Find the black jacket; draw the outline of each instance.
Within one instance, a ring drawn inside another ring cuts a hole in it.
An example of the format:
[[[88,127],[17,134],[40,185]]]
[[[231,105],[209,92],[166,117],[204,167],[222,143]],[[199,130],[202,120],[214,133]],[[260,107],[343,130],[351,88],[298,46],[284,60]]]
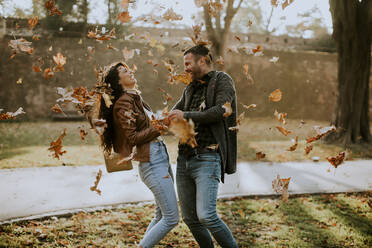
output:
[[[202,112],[198,111],[184,112],[184,118],[187,119],[191,118],[195,122],[197,122],[210,125],[213,134],[219,146],[218,147],[221,158],[221,181],[224,182],[224,173],[231,174],[236,172],[237,154],[237,131],[230,131],[228,127],[235,127],[237,118],[237,98],[233,80],[227,73],[219,71],[211,71],[211,79],[207,88],[206,107]],[[178,109],[183,111],[189,107],[192,92],[190,84],[184,89],[182,96],[172,109]],[[227,117],[223,117],[225,110],[221,107],[227,102],[231,102],[232,114]]]

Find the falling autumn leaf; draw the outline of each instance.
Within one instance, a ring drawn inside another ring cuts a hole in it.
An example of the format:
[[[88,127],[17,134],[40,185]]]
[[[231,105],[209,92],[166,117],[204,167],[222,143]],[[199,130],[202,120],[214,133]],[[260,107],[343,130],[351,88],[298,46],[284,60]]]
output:
[[[280,113],[276,110],[275,109],[274,115],[278,121],[284,124],[284,125],[286,124],[286,120],[285,118],[287,117],[287,113]]]
[[[196,134],[194,128],[194,124],[192,120],[187,121],[184,119],[180,120],[172,120],[170,123],[169,129],[175,136],[179,138],[179,142],[182,144],[187,144],[191,146],[193,148],[197,146],[196,140],[195,138]]]
[[[86,136],[88,135],[88,132],[84,131],[86,130],[80,129],[80,131],[79,131],[81,139],[84,141]]]
[[[23,79],[21,78],[19,78],[16,83],[18,84],[22,84],[23,83]]]
[[[269,61],[273,63],[277,63],[279,59],[279,57],[272,57]]]
[[[288,134],[292,133],[292,132],[282,127],[278,126],[276,126],[276,129],[280,131],[283,135],[287,136]]]
[[[335,126],[325,127],[323,128],[316,126],[314,128],[317,133],[317,135],[313,137],[310,137],[306,139],[306,143],[310,143],[320,139],[326,135],[332,132],[336,131],[336,127]]]
[[[62,15],[62,13],[55,5],[55,4],[54,0],[48,0],[50,1],[46,1],[45,4],[46,9],[49,11],[49,15],[51,16],[58,15]]]
[[[137,154],[137,148],[135,145],[132,149],[132,151],[130,155],[129,156],[122,159],[117,162],[117,165],[120,165],[129,161],[133,160],[135,155]]]
[[[62,141],[63,139],[66,135],[66,128],[65,128],[62,134],[58,137],[56,141],[52,141],[49,148],[47,149],[54,152],[53,156],[59,160],[61,155],[62,156],[65,152],[66,154],[66,151],[62,151]]]
[[[262,52],[262,47],[263,46],[259,45],[257,47],[252,49],[252,53],[255,54],[261,52]]]
[[[14,57],[17,53],[24,52],[30,54],[32,54],[34,50],[35,49],[30,47],[32,43],[28,41],[23,38],[19,38],[21,39],[11,40],[9,41],[8,46],[11,47],[12,51],[13,54],[12,54],[11,58],[15,58]]]
[[[183,83],[187,85],[191,83],[192,79],[192,76],[188,73],[182,73],[180,74],[179,74],[172,76],[172,78],[174,81]]]
[[[51,109],[53,112],[58,113],[64,113],[62,109],[59,104],[55,104]]]
[[[159,91],[162,92],[162,96],[164,100],[163,103],[165,105],[170,101],[172,100],[172,96],[163,89],[162,88],[158,88]]]
[[[58,65],[57,66],[53,68],[55,69],[52,71],[64,71],[63,65],[67,64],[66,63],[66,57],[63,56],[62,53],[58,53],[56,54],[58,55],[54,56],[53,57],[54,62]]]
[[[117,20],[121,21],[123,23],[127,23],[131,21],[131,16],[130,16],[128,11],[124,11],[122,12],[117,14]]]
[[[244,108],[248,110],[252,108],[256,108],[258,106],[255,104],[246,105],[242,104]]]
[[[277,175],[277,178],[272,181],[272,187],[275,192],[279,194],[282,194],[282,198],[283,202],[287,202],[288,198],[288,188],[291,177],[287,178],[280,178],[280,175]]]
[[[272,92],[269,96],[269,100],[272,102],[279,102],[282,98],[282,91],[281,93],[280,89],[276,89],[276,90]]]
[[[249,84],[251,85],[254,84],[254,80],[253,79],[249,72],[249,66],[248,64],[244,64],[243,67],[244,74],[245,74]]]
[[[220,56],[216,61],[216,63],[222,65],[223,67],[224,63],[224,60],[222,56]]]
[[[34,16],[36,17],[30,18],[28,19],[28,23],[29,27],[31,30],[37,25],[38,21],[38,16]]]
[[[256,160],[258,160],[262,159],[266,157],[266,154],[262,152],[256,152]]]
[[[162,18],[163,18],[168,21],[179,21],[183,19],[182,15],[180,15],[174,12],[172,8],[168,9],[163,15]]]
[[[34,35],[33,34],[32,39],[36,41],[40,40],[41,39],[37,36],[39,35]]]
[[[306,145],[305,150],[306,155],[308,155],[313,148],[313,145],[308,145],[310,144]]]
[[[25,113],[22,107],[21,108],[20,106],[16,112],[13,112],[1,113],[3,110],[1,109],[0,111],[0,120],[8,120],[13,119],[17,116],[21,114],[25,114]]]
[[[240,114],[236,122],[238,124],[234,127],[229,127],[229,130],[232,131],[238,131],[240,127],[242,121],[244,120],[245,116],[245,112],[244,112]]]
[[[296,136],[296,138],[291,141],[295,143],[288,149],[288,151],[292,151],[291,152],[296,150],[296,149],[298,145],[298,136]]]
[[[46,68],[43,73],[44,78],[48,80],[49,79],[53,77],[54,75],[54,73],[51,68]]]
[[[40,66],[36,65],[35,65],[32,67],[34,72],[41,72],[41,70]]]
[[[331,156],[327,157],[328,162],[332,164],[331,165],[335,167],[336,168],[341,164],[344,162],[346,153],[344,150],[343,152],[341,152],[337,155],[333,157]]]
[[[222,107],[225,111],[225,114],[224,112],[223,117],[227,117],[231,115],[232,113],[232,109],[231,104],[230,102],[226,102]]]
[[[101,190],[100,190],[96,187],[98,187],[98,184],[102,176],[102,171],[100,168],[96,176],[96,179],[93,186],[90,187],[90,190],[93,191],[97,192],[100,196],[101,194]]]
[[[135,54],[135,50],[134,49],[130,50],[126,49],[128,48],[126,46],[122,51],[123,56],[125,60],[125,61],[129,61],[128,60],[133,58]]]

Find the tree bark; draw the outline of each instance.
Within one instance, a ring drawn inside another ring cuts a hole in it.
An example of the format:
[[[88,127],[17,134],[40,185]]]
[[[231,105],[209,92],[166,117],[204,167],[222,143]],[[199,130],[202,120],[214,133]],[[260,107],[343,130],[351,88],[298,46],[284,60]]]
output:
[[[333,26],[334,31],[333,36],[336,42],[338,55],[338,95],[335,112],[335,117],[332,123],[337,127],[337,132],[329,135],[326,139],[329,142],[340,143],[346,146],[354,143],[371,142],[369,115],[369,86],[371,59],[371,15],[372,1],[368,0],[330,0],[330,9],[332,14]]]

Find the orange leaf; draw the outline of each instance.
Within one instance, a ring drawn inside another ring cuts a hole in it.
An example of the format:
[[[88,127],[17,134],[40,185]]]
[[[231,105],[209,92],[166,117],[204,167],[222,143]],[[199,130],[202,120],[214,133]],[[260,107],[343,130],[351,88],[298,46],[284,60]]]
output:
[[[256,155],[256,160],[258,160],[262,159],[266,157],[266,154],[260,151],[261,152],[257,152]]]
[[[340,152],[337,156],[333,157],[332,156],[328,157],[327,158],[328,162],[332,164],[331,165],[335,167],[336,168],[341,164],[344,162],[346,153],[344,150],[344,152]]]
[[[100,168],[96,176],[96,179],[93,186],[90,187],[91,192],[92,191],[96,191],[100,196],[101,194],[101,189],[100,191],[97,187],[100,180],[102,176],[102,171]]]
[[[56,104],[50,109],[56,113],[63,113],[63,111],[59,104]]]
[[[286,136],[291,133],[292,133],[292,132],[282,127],[278,126],[275,127],[282,133],[282,134]]]
[[[35,65],[32,67],[34,72],[41,72],[41,70],[40,66]]]
[[[187,144],[191,146],[193,148],[197,146],[196,140],[195,138],[196,134],[194,130],[194,124],[192,120],[190,119],[188,123],[185,119],[181,119],[183,120],[172,120],[170,124],[169,129],[175,136],[179,138],[179,142],[182,144]]]
[[[172,77],[176,82],[180,82],[185,84],[187,85],[191,83],[192,79],[191,75],[188,73],[180,73],[182,74],[175,75]]]
[[[297,135],[294,141],[295,141],[295,144],[291,146],[288,150],[289,151],[295,151],[298,145],[298,137]]]
[[[43,73],[43,74],[46,80],[47,78],[47,80],[53,77],[54,75],[54,73],[51,68],[46,68]]]
[[[232,110],[231,103],[229,102],[227,102],[221,107],[225,109],[225,114],[224,112],[223,117],[227,117],[231,115],[232,114]]]
[[[306,155],[308,155],[313,148],[313,146],[311,145],[306,145],[305,150]]]
[[[48,0],[50,1],[46,1],[45,4],[46,9],[49,11],[50,16],[59,15],[63,14],[62,13],[55,5],[55,4],[54,0]]]
[[[55,71],[64,71],[63,65],[66,63],[66,57],[64,57],[61,53],[57,53],[57,55],[52,57],[54,61],[57,65],[57,68],[56,66]]]
[[[118,13],[117,18],[117,19],[123,23],[127,23],[131,21],[131,16],[130,16],[128,11],[123,11],[125,12]]]
[[[66,135],[66,127],[61,135],[60,135],[56,141],[52,141],[49,148],[47,149],[54,152],[54,154],[53,154],[55,158],[60,159],[59,155],[60,156],[67,152],[66,151],[62,151],[62,141],[63,139]]]
[[[84,131],[86,130],[80,129],[80,136],[82,140],[85,140],[85,138],[88,133],[89,132]]]
[[[269,96],[269,100],[272,102],[279,102],[282,98],[282,91],[281,93],[280,89],[276,89],[276,90],[272,92]]]
[[[37,25],[38,21],[38,16],[34,16],[36,17],[30,18],[28,19],[28,23],[31,30]]]

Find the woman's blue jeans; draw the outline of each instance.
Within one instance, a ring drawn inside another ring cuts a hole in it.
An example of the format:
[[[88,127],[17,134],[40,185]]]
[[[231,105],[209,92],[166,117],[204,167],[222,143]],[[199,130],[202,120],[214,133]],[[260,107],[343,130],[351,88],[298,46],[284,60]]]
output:
[[[150,142],[150,162],[141,162],[139,165],[139,174],[141,179],[152,192],[154,196],[156,204],[156,209],[155,216],[151,223],[150,223],[140,244],[144,248],[152,247],[157,244],[166,234],[178,224],[179,218],[178,208],[176,195],[174,187],[174,181],[172,170],[169,161],[169,157],[166,146],[163,142]]]

